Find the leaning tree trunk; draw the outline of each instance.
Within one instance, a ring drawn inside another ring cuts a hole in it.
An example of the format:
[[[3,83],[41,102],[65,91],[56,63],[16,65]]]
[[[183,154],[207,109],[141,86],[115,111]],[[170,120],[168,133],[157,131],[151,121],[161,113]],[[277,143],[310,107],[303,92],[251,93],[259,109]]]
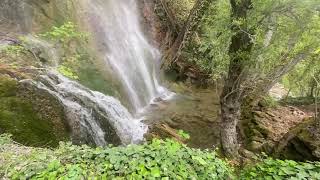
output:
[[[201,20],[208,10],[211,4],[215,2],[217,0],[197,0],[194,6],[189,14],[188,18],[178,35],[178,36],[172,46],[164,57],[163,66],[167,67],[171,65],[180,57],[181,53],[182,50],[191,37],[194,32],[198,27]]]
[[[245,78],[244,67],[245,62],[248,61],[252,50],[252,43],[246,23],[247,14],[250,9],[252,5],[251,0],[230,0],[232,8],[232,20],[238,20],[243,21],[241,27],[235,25],[231,27],[234,34],[231,40],[231,44],[229,48],[230,63],[229,68],[228,77],[225,82],[223,90],[220,99],[222,117],[221,128],[221,142],[223,151],[226,156],[233,158],[238,156],[237,126],[241,113],[241,103],[242,93],[241,84]]]

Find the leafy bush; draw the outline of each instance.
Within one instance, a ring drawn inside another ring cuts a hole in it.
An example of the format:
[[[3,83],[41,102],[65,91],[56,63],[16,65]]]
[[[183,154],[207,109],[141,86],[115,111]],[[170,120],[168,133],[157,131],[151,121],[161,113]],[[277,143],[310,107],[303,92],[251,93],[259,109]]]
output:
[[[84,51],[83,47],[81,47],[81,44],[86,43],[88,40],[88,34],[84,32],[80,32],[75,24],[71,22],[65,22],[64,24],[58,27],[56,26],[52,27],[51,31],[40,34],[40,36],[49,40],[53,42],[57,45],[62,46],[64,54],[61,58],[62,62],[60,66],[58,67],[58,71],[65,76],[72,79],[79,80],[79,75],[78,77],[79,72],[80,60],[81,60],[84,53],[79,53]],[[71,42],[75,42],[77,44],[74,47],[70,45]]]
[[[287,104],[295,106],[307,105],[311,105],[311,104],[315,103],[315,98],[313,97],[288,97],[286,98],[281,100],[280,102],[284,104]],[[320,102],[320,98],[317,98],[317,101]]]
[[[21,45],[9,45],[2,50],[2,51],[6,54],[13,57],[17,57],[22,53],[27,50],[25,49],[26,48]]]
[[[88,34],[77,31],[77,27],[71,22],[67,22],[65,23],[59,27],[54,26],[51,31],[41,34],[40,36],[47,38],[54,41],[66,42],[72,39],[87,39]]]
[[[0,145],[2,145],[12,143],[12,138],[11,140],[12,135],[8,134],[0,134]]]
[[[295,179],[299,180],[306,179],[320,179],[320,162],[311,162],[305,163],[301,162],[297,162],[290,160],[277,160],[270,158],[268,158],[259,163],[254,166],[245,168],[242,172],[241,175],[241,179],[249,180],[254,179],[259,180],[261,179],[266,180],[291,179]]]
[[[230,15],[231,11],[229,1],[219,0],[217,2],[212,4],[209,8],[208,12],[203,18],[200,26],[196,33],[193,35],[192,40],[188,42],[184,51],[184,58],[189,61],[193,63],[198,65],[202,71],[210,73],[213,80],[217,80],[224,76],[227,72],[229,60],[228,52],[230,41],[231,34],[230,27],[230,21],[231,23]]]
[[[182,130],[179,130],[178,133],[178,135],[182,138],[188,140],[186,139],[190,139],[190,135],[186,132]]]
[[[71,79],[75,79],[76,80],[80,78],[73,72],[73,70],[66,66],[62,65],[61,64],[58,68],[58,71],[63,75]]]
[[[185,21],[187,20],[189,13],[193,7],[195,3],[195,0],[168,0],[167,3],[169,7],[170,7],[172,12],[174,16],[177,21],[178,25],[183,26]]]
[[[189,148],[173,140],[168,140],[164,141],[155,139],[150,144],[136,145],[130,145],[126,147],[91,148],[85,145],[81,146],[70,145],[72,143],[61,143],[59,148],[53,151],[44,149],[31,151],[33,153],[22,157],[16,157],[12,158],[7,156],[10,162],[6,163],[0,164],[0,175],[5,173],[5,170],[7,170],[5,177],[12,179],[85,179],[89,177],[93,179],[95,178],[100,179],[170,179],[226,179],[232,175],[232,168],[229,168],[227,163],[217,157],[215,152],[198,150]]]

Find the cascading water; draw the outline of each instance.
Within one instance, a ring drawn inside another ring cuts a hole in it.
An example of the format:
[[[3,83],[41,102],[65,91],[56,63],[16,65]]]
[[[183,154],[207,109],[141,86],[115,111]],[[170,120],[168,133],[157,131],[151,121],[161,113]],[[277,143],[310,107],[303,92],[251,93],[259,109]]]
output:
[[[144,110],[146,106],[156,99],[165,99],[173,95],[167,89],[159,85],[157,77],[159,69],[157,60],[161,57],[157,49],[150,45],[146,39],[139,24],[139,14],[136,0],[82,0],[87,2],[88,11],[92,30],[91,35],[95,38],[107,65],[105,68],[110,67],[121,82],[130,101],[135,115]],[[22,83],[36,88],[49,94],[59,101],[63,106],[66,118],[72,130],[72,137],[75,142],[92,144],[102,146],[108,143],[117,144],[122,144],[135,143],[141,141],[147,128],[140,120],[136,118],[122,105],[120,101],[114,98],[95,91],[91,91],[78,83],[67,78],[54,71],[48,71],[46,75],[40,76],[38,82],[31,80],[26,80]],[[54,54],[49,45],[31,38],[32,42],[48,52],[46,53],[51,61],[58,63],[57,57],[51,55]],[[57,64],[51,64],[56,68]]]
[[[64,108],[65,114],[72,131],[72,135],[73,139],[78,139],[78,143],[87,143],[102,146],[108,143],[117,144],[123,144],[136,143],[142,140],[143,136],[147,129],[147,127],[137,119],[134,119],[128,111],[118,100],[114,98],[95,91],[92,91],[77,83],[66,78],[54,71],[50,71],[45,75],[41,75],[38,82],[30,80],[25,80],[21,82],[25,84],[47,92],[60,101]]]
[[[138,9],[136,0],[91,0],[87,5],[89,6],[90,20],[93,33],[96,37],[99,47],[105,46],[104,54],[106,63],[111,66],[121,82],[126,92],[132,106],[135,112],[139,112],[154,99],[161,96],[165,96],[169,93],[165,88],[159,85],[157,77],[158,72],[157,72],[160,55],[159,51],[151,45],[149,44],[144,35],[140,26]]]

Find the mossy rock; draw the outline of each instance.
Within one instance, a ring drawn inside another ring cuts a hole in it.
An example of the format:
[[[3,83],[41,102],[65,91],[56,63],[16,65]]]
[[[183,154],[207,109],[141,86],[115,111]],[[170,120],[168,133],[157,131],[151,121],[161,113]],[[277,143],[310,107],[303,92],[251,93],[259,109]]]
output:
[[[22,90],[19,86],[18,81],[9,77],[4,75],[0,75],[0,133],[8,133],[13,134],[14,140],[18,142],[26,145],[37,146],[49,146],[54,147],[58,145],[59,141],[68,140],[68,135],[67,128],[63,127],[64,125],[58,129],[56,124],[61,124],[62,119],[58,119],[60,120],[55,122],[54,117],[45,116],[46,112],[41,112],[36,110],[34,103],[29,99],[19,95]],[[52,106],[48,106],[44,104],[39,104],[39,106],[48,108],[52,108]],[[55,109],[50,109],[53,111]]]
[[[320,160],[320,126],[318,120],[312,118],[306,120],[302,123],[298,125],[287,133],[281,140],[277,145],[274,151],[275,155],[281,158],[290,159],[301,161],[310,160],[308,161]]]

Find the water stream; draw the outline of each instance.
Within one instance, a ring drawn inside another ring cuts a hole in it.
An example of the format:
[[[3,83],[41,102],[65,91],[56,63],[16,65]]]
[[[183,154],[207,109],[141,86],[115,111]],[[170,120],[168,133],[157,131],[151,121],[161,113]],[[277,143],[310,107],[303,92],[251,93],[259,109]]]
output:
[[[114,88],[120,100],[96,91],[93,91],[77,82],[67,78],[57,72],[64,50],[48,41],[32,35],[24,36],[26,40],[23,44],[33,55],[41,65],[41,75],[29,80],[20,81],[32,89],[38,90],[59,103],[64,110],[63,119],[67,120],[71,130],[71,137],[74,142],[103,146],[109,143],[116,144],[122,144],[135,143],[141,141],[147,129],[146,125],[141,122],[142,118],[147,116],[145,112],[149,111],[152,104],[158,103],[170,98],[173,94],[161,85],[159,78],[161,53],[148,40],[143,31],[141,14],[138,4],[139,0],[85,0],[73,1],[78,4],[57,2],[47,3],[43,2],[38,4],[30,1],[25,2],[5,0],[1,3],[0,16],[15,23],[16,31],[25,34],[30,34],[35,29],[39,30],[43,22],[39,22],[40,27],[35,26],[43,17],[37,13],[44,13],[48,9],[42,9],[42,5],[50,7],[56,5],[67,5],[72,4],[82,16],[78,20],[80,27],[84,27],[85,31],[89,31],[90,42],[87,47],[90,55],[95,58],[97,62],[102,58],[103,66],[96,69],[105,71],[113,77],[106,77],[102,75],[106,83],[111,78],[112,84],[116,81]],[[61,7],[48,8],[49,15]],[[92,53],[92,46],[97,50]],[[41,12],[36,11],[41,6]],[[61,10],[58,14],[67,12]],[[6,47],[10,42],[5,42]],[[44,27],[50,25],[45,23]],[[65,14],[61,14],[61,19]],[[88,78],[93,81],[96,79]]]
[[[147,128],[141,121],[140,117],[143,111],[148,109],[148,105],[170,98],[173,94],[159,84],[158,76],[160,72],[159,65],[160,55],[159,51],[148,42],[140,26],[139,13],[136,0],[87,0],[87,4],[86,8],[89,14],[90,33],[96,41],[97,48],[99,47],[105,63],[105,68],[112,70],[112,75],[116,77],[121,83],[129,100],[131,112],[117,99],[89,89],[61,75],[56,71],[49,70],[47,74],[40,76],[38,82],[30,80],[24,82],[46,92],[60,101],[64,108],[65,115],[72,130],[72,138],[79,143],[84,143],[102,146],[109,143],[116,144],[123,144],[136,143],[142,140]],[[50,47],[40,41],[32,41],[40,47]],[[46,54],[50,57],[52,54],[50,48],[43,48],[48,50]],[[57,63],[56,57],[51,57],[52,61]]]
[[[99,47],[104,46],[103,53],[104,59],[107,66],[111,66],[112,70],[121,82],[131,105],[134,113],[140,112],[155,99],[159,97],[164,98],[170,93],[165,88],[160,85],[158,80],[160,52],[148,42],[144,34],[139,19],[139,10],[137,6],[137,0],[92,0],[88,2],[90,17],[90,21],[93,33],[96,37]]]
[[[147,128],[139,119],[135,119],[121,103],[120,101],[114,98],[95,91],[92,91],[76,82],[72,81],[55,71],[49,71],[46,75],[42,75],[39,77],[39,81],[26,80],[21,82],[37,88],[37,89],[45,91],[60,101],[64,108],[65,115],[72,130],[72,139],[78,139],[76,143],[84,143],[103,146],[109,143],[116,144],[123,144],[136,143],[142,140]]]

